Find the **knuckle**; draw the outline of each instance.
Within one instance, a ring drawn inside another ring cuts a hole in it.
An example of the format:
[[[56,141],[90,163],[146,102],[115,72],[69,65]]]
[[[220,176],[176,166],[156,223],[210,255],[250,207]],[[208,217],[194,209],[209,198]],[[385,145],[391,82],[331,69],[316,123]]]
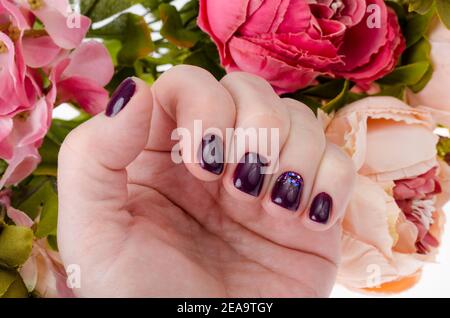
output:
[[[317,121],[317,118],[313,110],[309,107],[303,103],[291,98],[282,98],[282,100],[287,106],[290,111],[297,112],[306,117],[309,119]]]
[[[356,168],[352,159],[341,149],[337,146],[333,144],[328,144],[328,147],[333,148],[333,153],[332,160],[329,161],[330,169],[333,169],[333,171],[336,171],[336,177],[342,180],[345,180],[349,186],[353,184],[356,178]]]
[[[275,94],[275,93],[271,85],[264,79],[254,74],[247,73],[243,72],[231,72],[226,75],[221,81],[223,83],[234,83],[238,82],[239,84],[250,88],[257,91],[267,91]]]
[[[191,83],[192,86],[196,84],[200,86],[203,84],[205,79],[210,81],[211,79],[216,81],[212,74],[202,68],[196,66],[188,65],[177,65],[164,72],[160,79],[162,80],[166,79],[172,81],[185,81]],[[201,79],[196,81],[195,79]]]

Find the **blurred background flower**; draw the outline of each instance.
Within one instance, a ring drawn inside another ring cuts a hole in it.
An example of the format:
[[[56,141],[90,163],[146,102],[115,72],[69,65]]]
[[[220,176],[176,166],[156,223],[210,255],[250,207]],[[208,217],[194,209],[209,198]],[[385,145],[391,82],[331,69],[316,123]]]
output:
[[[53,108],[62,102],[70,101],[76,103],[90,113],[95,114],[103,110],[107,103],[108,93],[103,87],[111,80],[114,72],[111,58],[102,44],[97,42],[81,43],[90,26],[89,18],[79,15],[78,24],[69,28],[68,17],[72,12],[68,0],[13,1],[9,0],[0,0],[0,88],[0,158],[6,161],[8,166],[0,181],[0,187],[18,183],[35,170],[41,159],[38,151],[51,124]],[[93,66],[95,62],[95,73]]]
[[[412,108],[399,100],[391,97],[368,97],[347,106],[337,113],[328,125],[326,132],[330,140],[343,147],[353,159],[359,174],[356,189],[343,222],[343,258],[338,277],[339,282],[348,287],[380,292],[397,292],[410,287],[419,279],[421,270],[425,263],[434,261],[437,253],[445,219],[442,211],[443,203],[449,201],[448,191],[442,193],[442,185],[448,181],[448,164],[438,158],[436,148],[439,138],[434,133],[435,124],[429,111],[418,108]],[[370,280],[371,266],[376,266],[376,280]]]

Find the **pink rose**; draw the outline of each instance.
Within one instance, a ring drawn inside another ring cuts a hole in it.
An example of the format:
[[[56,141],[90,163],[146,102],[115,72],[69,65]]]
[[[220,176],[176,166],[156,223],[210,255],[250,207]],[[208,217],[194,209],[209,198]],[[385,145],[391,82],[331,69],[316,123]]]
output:
[[[420,108],[412,108],[397,99],[390,97],[369,97],[344,107],[327,123],[326,132],[329,139],[343,148],[353,158],[359,174],[353,197],[349,205],[343,222],[342,261],[338,277],[339,282],[348,287],[384,292],[401,291],[416,282],[425,263],[433,260],[436,255],[443,224],[442,206],[448,198],[448,194],[441,194],[440,182],[445,182],[438,170],[440,163],[437,159],[436,145],[439,138],[433,133],[435,125],[430,112]],[[375,280],[369,280],[371,271],[375,271],[381,275]]]
[[[396,15],[382,0],[316,0],[312,1],[302,0],[201,0],[198,25],[211,36],[218,48],[222,63],[228,72],[241,70],[259,75],[269,81],[278,93],[292,92],[312,84],[318,75],[325,75],[348,78],[365,87],[392,71],[405,46]]]
[[[394,195],[397,204],[405,215],[407,220],[413,223],[417,228],[417,236],[415,244],[418,254],[424,254],[430,253],[431,249],[439,246],[439,241],[430,232],[431,227],[435,221],[433,213],[435,212],[436,195],[442,193],[440,182],[438,181],[437,168],[433,168],[427,172],[417,177],[408,179],[399,180],[395,180]]]
[[[443,25],[437,17],[433,23],[428,36],[431,44],[431,51],[430,55],[433,63],[434,71],[431,80],[423,90],[416,94],[408,91],[409,102],[414,106],[424,106],[429,108],[432,112],[438,123],[450,127],[450,93],[449,89],[450,85],[450,30]]]

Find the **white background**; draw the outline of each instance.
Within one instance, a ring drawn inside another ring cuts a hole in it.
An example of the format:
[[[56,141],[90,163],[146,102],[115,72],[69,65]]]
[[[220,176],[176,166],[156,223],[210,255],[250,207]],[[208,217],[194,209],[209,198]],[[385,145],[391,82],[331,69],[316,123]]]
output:
[[[429,264],[424,268],[421,281],[414,287],[404,293],[393,295],[397,297],[450,297],[450,223],[447,223],[446,229],[438,258],[436,264]],[[332,293],[332,297],[392,297],[392,295],[363,294],[351,291],[341,286],[336,285]],[[68,107],[61,107],[55,111],[55,117],[71,118],[74,114]],[[174,3],[179,7],[186,1],[184,0],[178,0]],[[445,208],[447,215],[450,210],[450,204]],[[140,12],[139,8],[135,8],[131,11]]]

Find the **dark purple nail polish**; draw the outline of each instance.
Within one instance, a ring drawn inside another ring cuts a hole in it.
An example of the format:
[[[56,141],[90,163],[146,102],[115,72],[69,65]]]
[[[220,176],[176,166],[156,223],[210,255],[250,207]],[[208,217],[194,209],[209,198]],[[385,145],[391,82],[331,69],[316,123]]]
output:
[[[320,193],[315,197],[311,206],[310,213],[309,215],[311,220],[312,220],[318,223],[325,224],[328,222],[332,208],[333,202],[332,198],[326,193]]]
[[[302,177],[298,174],[294,172],[286,172],[281,175],[277,180],[272,191],[272,201],[276,204],[282,207],[291,211],[296,211],[299,207],[303,190],[304,184]]]
[[[253,196],[258,197],[261,191],[264,182],[265,176],[262,170],[266,165],[258,154],[254,153],[247,153],[238,165],[234,174],[234,186],[241,191],[248,194]]]
[[[198,158],[199,156],[200,165],[203,169],[217,175],[219,175],[223,172],[224,168],[224,159],[223,142],[221,138],[215,135],[208,135],[203,138],[201,146],[199,149]]]
[[[132,78],[128,78],[122,82],[113,94],[109,103],[108,104],[105,114],[109,117],[113,117],[117,115],[120,111],[124,109],[135,93],[136,89],[136,84]]]

